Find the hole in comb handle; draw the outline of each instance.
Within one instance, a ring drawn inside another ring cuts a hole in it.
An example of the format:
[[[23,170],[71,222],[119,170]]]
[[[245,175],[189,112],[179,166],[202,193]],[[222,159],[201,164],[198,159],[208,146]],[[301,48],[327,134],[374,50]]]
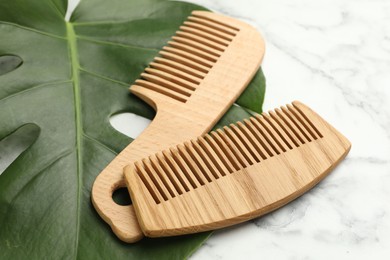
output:
[[[128,188],[122,187],[115,190],[112,195],[112,198],[116,204],[123,206],[127,206],[132,204],[131,197],[130,199],[129,193],[127,189]]]

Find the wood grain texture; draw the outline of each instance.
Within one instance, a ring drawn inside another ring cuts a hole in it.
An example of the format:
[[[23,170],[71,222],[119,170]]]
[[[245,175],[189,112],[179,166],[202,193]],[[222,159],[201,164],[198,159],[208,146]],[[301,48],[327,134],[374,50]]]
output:
[[[306,192],[331,172],[331,171],[349,152],[351,145],[349,141],[308,107],[296,101],[289,105],[229,126],[144,158],[125,168],[126,181],[141,228],[146,236],[152,237],[171,236],[207,231],[233,225],[268,213],[286,204]]]
[[[154,60],[129,90],[134,93],[156,109],[157,113],[154,119],[147,129],[115,158],[98,176],[94,183],[92,191],[92,202],[100,216],[109,224],[116,235],[125,242],[134,242],[142,238],[143,234],[139,226],[132,206],[120,206],[113,201],[112,194],[117,188],[125,186],[123,175],[123,167],[152,154],[203,134],[209,131],[243,91],[259,68],[264,54],[264,43],[259,33],[252,27],[237,20],[213,13],[201,11],[194,11],[176,34]]]

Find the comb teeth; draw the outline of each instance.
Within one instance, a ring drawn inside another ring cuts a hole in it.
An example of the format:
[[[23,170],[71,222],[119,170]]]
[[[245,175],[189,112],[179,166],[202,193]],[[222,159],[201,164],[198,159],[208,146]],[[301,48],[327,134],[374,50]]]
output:
[[[319,130],[309,119],[297,105],[293,104],[245,120],[216,131],[172,148],[135,163],[135,172],[140,178],[154,200],[158,204],[200,187],[206,184],[277,155],[287,152],[295,148],[323,137]]]
[[[185,103],[198,86],[215,64],[239,31],[239,29],[203,15],[202,12],[194,12],[184,23],[168,43],[159,53],[160,57],[156,57],[146,70],[141,75],[142,79],[135,82],[134,86],[142,87],[153,91],[177,101]]]

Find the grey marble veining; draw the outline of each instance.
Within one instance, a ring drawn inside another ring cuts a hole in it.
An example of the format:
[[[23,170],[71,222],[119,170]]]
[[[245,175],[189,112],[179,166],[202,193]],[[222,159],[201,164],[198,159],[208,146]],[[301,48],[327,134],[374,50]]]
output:
[[[348,137],[352,143],[352,150],[344,162],[327,178],[308,193],[284,207],[270,214],[243,224],[215,232],[202,248],[195,252],[191,259],[390,259],[390,2],[385,0],[371,1],[333,0],[299,1],[229,0],[220,1],[204,0],[192,0],[215,11],[246,21],[256,27],[263,35],[266,41],[266,52],[263,68],[267,81],[267,90],[264,109],[268,110],[296,99],[306,103]]]

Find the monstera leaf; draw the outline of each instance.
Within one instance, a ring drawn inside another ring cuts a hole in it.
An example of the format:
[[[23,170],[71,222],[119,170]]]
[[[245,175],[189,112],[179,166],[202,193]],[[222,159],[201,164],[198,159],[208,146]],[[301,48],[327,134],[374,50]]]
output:
[[[128,88],[171,36],[192,10],[204,8],[189,3],[151,0],[82,0],[68,23],[64,18],[67,6],[66,0],[2,0],[0,7],[0,162],[0,259],[120,259],[129,258],[182,259],[198,248],[210,233],[163,239],[147,239],[135,244],[125,244],[118,240],[96,213],[90,202],[90,194],[92,183],[98,174],[131,139],[113,129],[109,122],[110,115],[127,111],[152,119],[155,112],[138,98],[130,94]],[[225,124],[248,116],[253,111],[260,112],[264,93],[264,77],[260,71],[245,92],[220,123]],[[10,165],[4,164],[7,160],[13,161]]]

